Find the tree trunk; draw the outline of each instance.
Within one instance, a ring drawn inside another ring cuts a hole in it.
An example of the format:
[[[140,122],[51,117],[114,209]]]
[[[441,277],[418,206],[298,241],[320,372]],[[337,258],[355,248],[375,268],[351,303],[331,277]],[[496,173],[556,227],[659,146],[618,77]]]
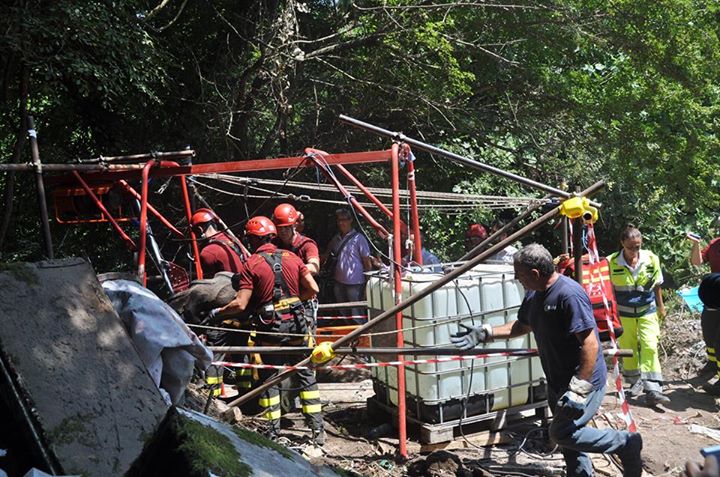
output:
[[[19,163],[22,156],[22,152],[24,148],[27,134],[26,127],[26,119],[28,106],[29,76],[29,69],[23,64],[20,70],[19,101],[18,113],[19,117],[19,126],[12,159],[12,163]],[[9,228],[13,213],[13,208],[15,177],[15,171],[7,172],[5,188],[3,195],[4,213],[2,221],[0,224],[0,256],[5,248],[5,239]]]

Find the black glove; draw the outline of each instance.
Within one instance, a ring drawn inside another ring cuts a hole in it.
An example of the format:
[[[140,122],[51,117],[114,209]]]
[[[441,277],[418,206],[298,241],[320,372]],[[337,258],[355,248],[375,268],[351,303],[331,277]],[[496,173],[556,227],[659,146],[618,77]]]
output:
[[[203,321],[205,323],[213,323],[221,320],[221,318],[217,316],[218,313],[221,308],[219,306],[218,308],[214,308],[206,312],[206,314]]]
[[[451,342],[458,348],[462,350],[468,350],[478,346],[478,344],[492,341],[493,334],[492,328],[488,323],[477,327],[470,327],[459,322],[459,327],[463,328],[466,331],[459,331],[458,333],[451,335]]]

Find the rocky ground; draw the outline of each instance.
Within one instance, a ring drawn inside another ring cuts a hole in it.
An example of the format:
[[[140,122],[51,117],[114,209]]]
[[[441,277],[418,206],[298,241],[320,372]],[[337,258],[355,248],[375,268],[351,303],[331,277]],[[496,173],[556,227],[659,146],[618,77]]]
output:
[[[287,414],[283,423],[286,444],[302,453],[314,463],[331,465],[364,476],[449,476],[562,475],[564,466],[561,454],[550,446],[540,421],[533,417],[511,421],[507,427],[498,433],[483,431],[466,435],[447,445],[423,446],[411,432],[408,447],[410,459],[404,463],[396,458],[397,442],[388,417],[367,415],[365,400],[374,393],[367,371],[359,370],[351,374],[336,372],[322,376],[321,393],[326,404],[327,442],[322,449],[311,446],[300,414]],[[671,313],[664,325],[661,353],[667,382],[666,393],[673,399],[669,405],[649,408],[639,401],[631,400],[631,411],[645,442],[643,452],[646,474],[656,476],[677,475],[687,460],[700,460],[699,449],[720,442],[719,402],[703,392],[701,386],[709,377],[699,378],[698,373],[705,363],[704,348],[700,332],[699,315],[686,312]],[[616,395],[609,392],[594,422],[594,426],[624,428]],[[620,468],[606,456],[598,456],[593,460],[597,475],[621,476]],[[245,416],[240,424],[253,428],[262,425],[259,421]]]

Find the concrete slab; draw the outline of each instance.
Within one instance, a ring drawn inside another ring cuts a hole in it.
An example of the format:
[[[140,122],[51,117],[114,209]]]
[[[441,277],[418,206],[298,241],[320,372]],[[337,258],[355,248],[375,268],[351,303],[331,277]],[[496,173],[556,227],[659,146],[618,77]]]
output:
[[[144,443],[153,435],[167,412],[167,408],[100,285],[92,268],[81,259],[66,259],[27,264],[5,264],[0,273],[0,353],[16,377],[22,392],[32,409],[50,449],[66,473],[87,476],[122,476],[141,453]]]

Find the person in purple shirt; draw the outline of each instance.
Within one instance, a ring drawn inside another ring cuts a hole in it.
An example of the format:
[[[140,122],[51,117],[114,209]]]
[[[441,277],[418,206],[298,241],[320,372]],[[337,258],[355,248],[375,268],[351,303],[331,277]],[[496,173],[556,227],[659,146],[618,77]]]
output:
[[[376,259],[371,255],[369,242],[365,236],[353,228],[353,217],[349,210],[342,208],[335,211],[337,226],[339,233],[332,238],[328,245],[323,261],[326,267],[334,267],[331,275],[334,279],[333,294],[336,302],[353,302],[365,300],[365,285],[366,279],[364,272],[372,270],[376,263]],[[366,307],[353,307],[348,313],[347,309],[344,315],[366,315]],[[364,320],[355,320],[361,322]]]
[[[612,429],[598,429],[586,426],[601,405],[605,392],[607,372],[590,301],[583,288],[576,282],[556,272],[551,254],[540,244],[530,244],[513,255],[515,275],[527,292],[518,312],[518,319],[496,327],[485,324],[472,328],[461,324],[462,329],[450,339],[459,349],[470,349],[494,339],[508,339],[534,332],[542,366],[547,379],[548,402],[554,409],[549,432],[551,438],[561,448],[569,476],[593,476],[592,462],[587,453],[615,453],[623,463],[623,476],[640,477],[642,473],[642,439],[640,434]]]

